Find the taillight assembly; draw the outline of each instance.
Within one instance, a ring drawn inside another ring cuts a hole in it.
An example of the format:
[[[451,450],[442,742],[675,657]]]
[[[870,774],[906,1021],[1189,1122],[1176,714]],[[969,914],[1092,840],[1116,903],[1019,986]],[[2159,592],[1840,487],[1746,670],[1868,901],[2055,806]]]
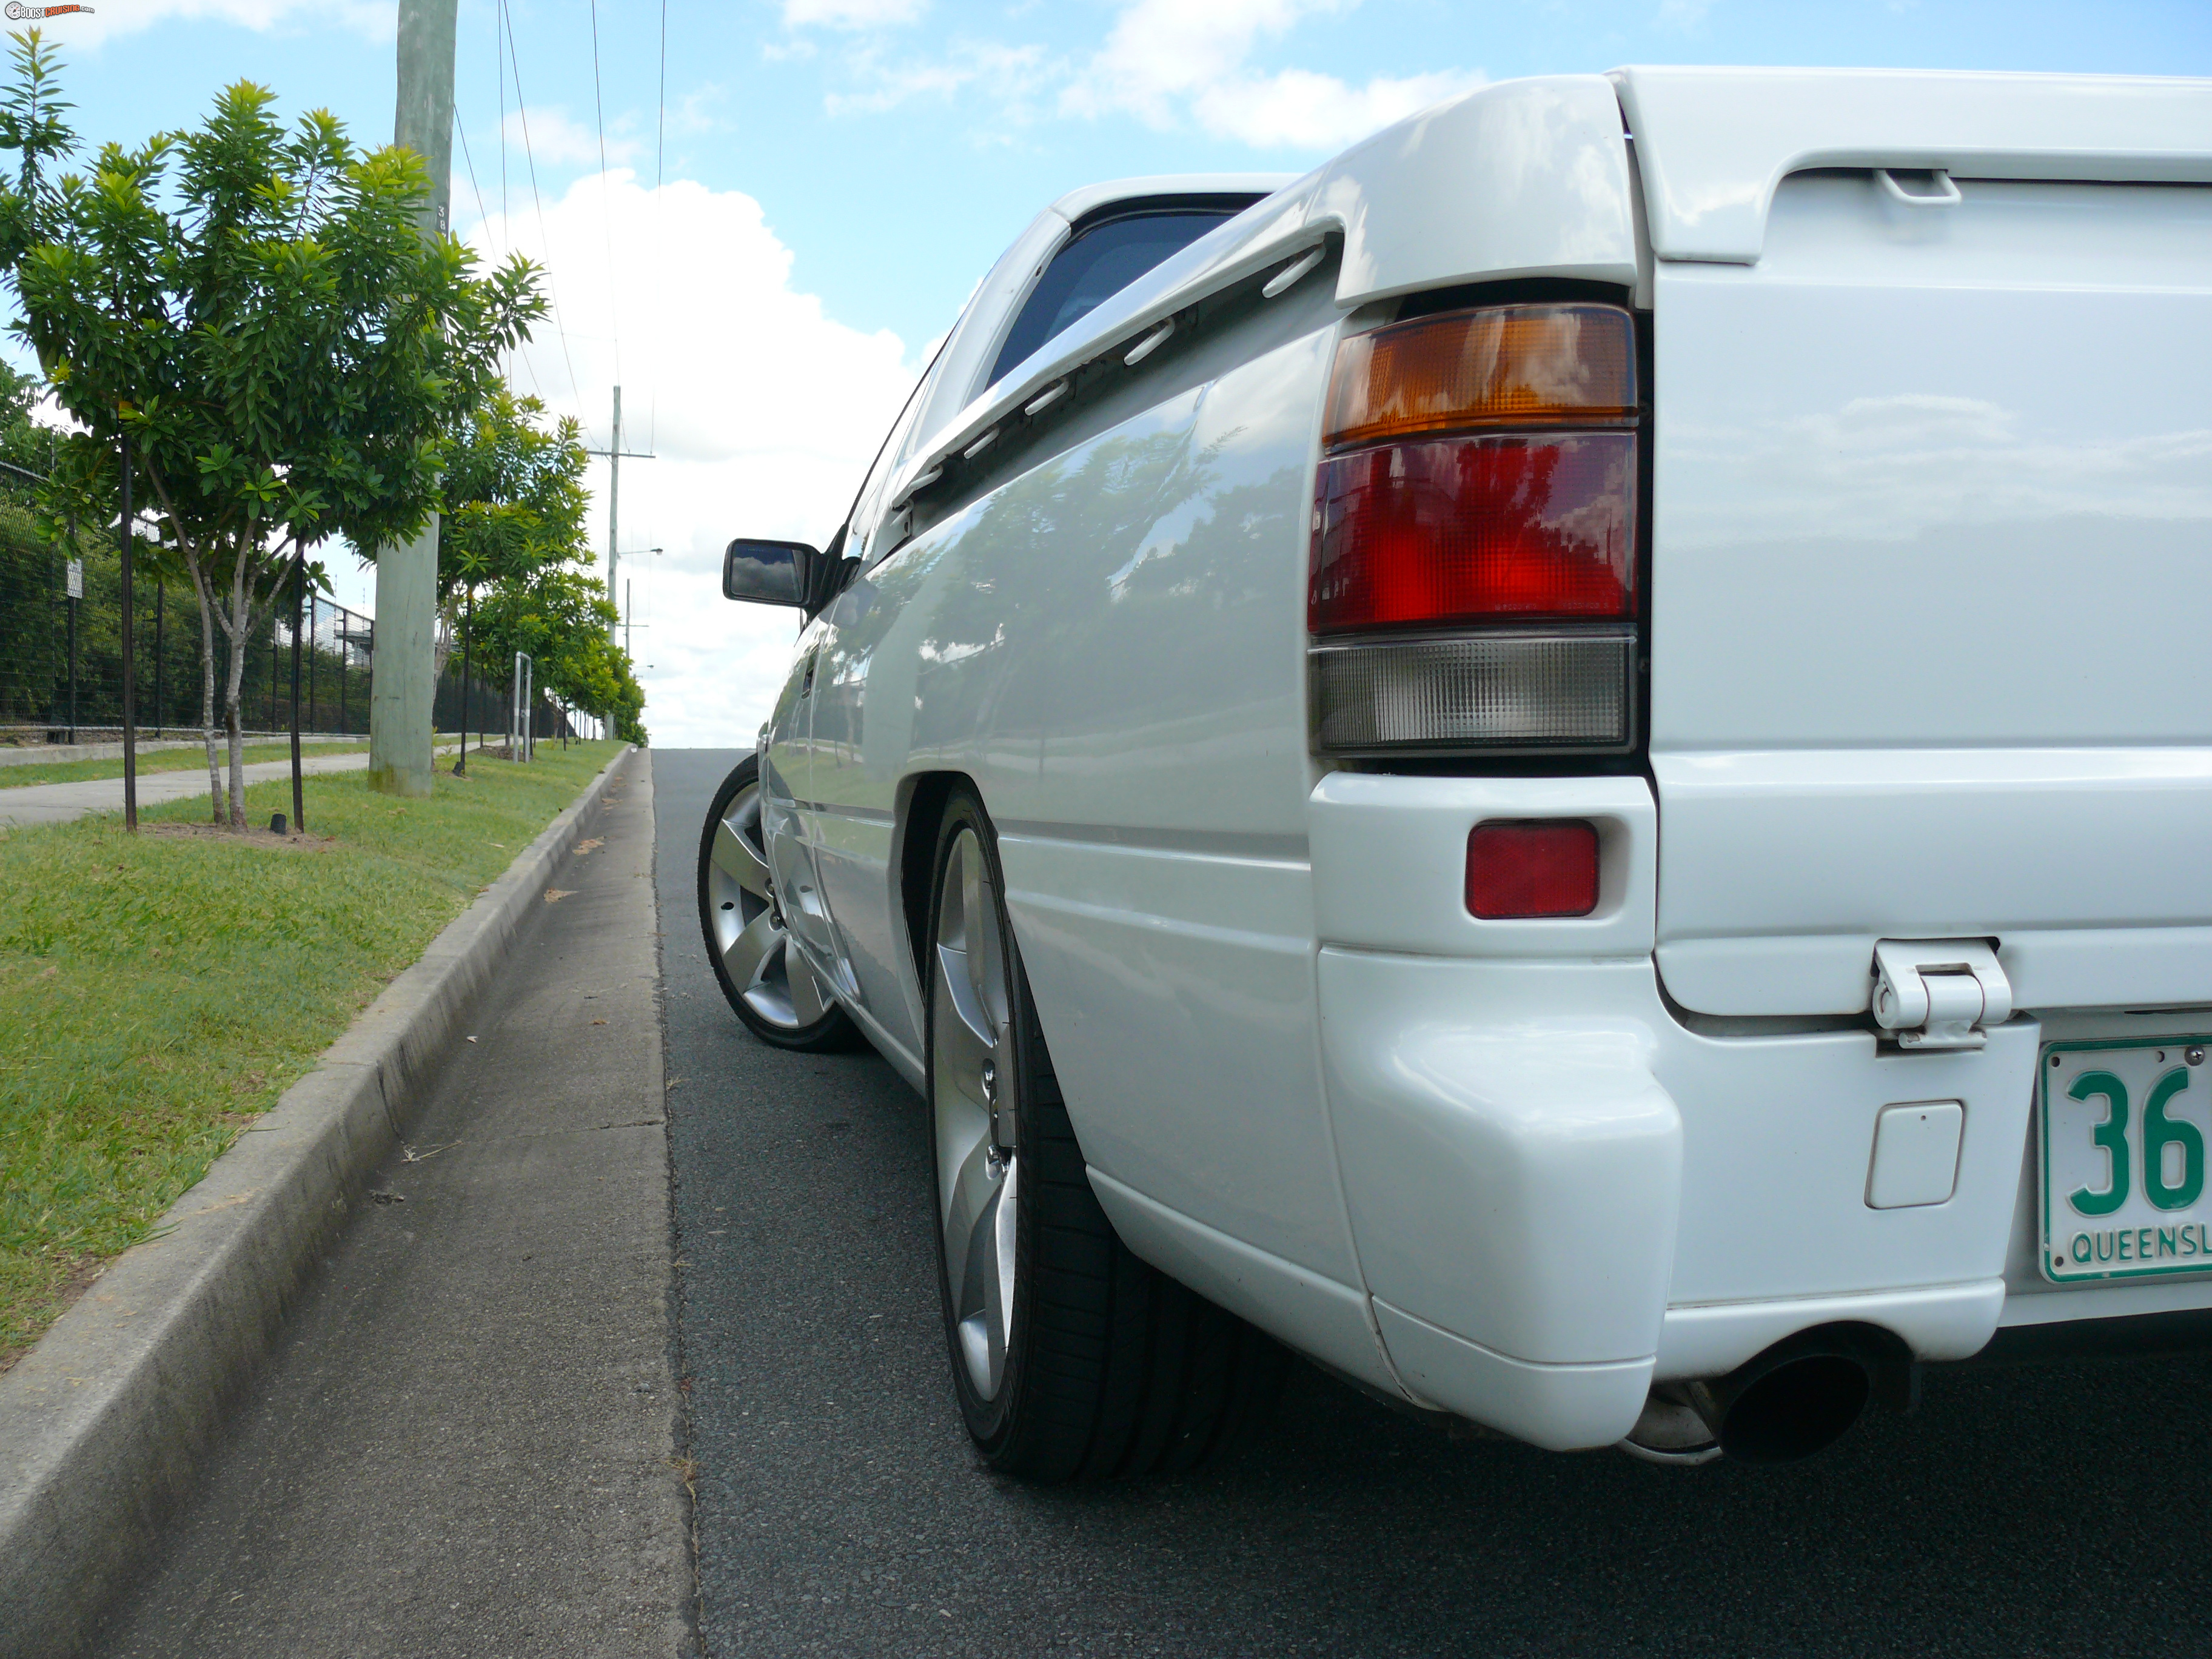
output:
[[[1620,307],[1572,303],[1500,307],[1422,318],[1343,340],[1332,374],[1313,519],[1308,604],[1315,738],[1331,752],[1621,751],[1632,744],[1637,603],[1638,413],[1633,319]]]

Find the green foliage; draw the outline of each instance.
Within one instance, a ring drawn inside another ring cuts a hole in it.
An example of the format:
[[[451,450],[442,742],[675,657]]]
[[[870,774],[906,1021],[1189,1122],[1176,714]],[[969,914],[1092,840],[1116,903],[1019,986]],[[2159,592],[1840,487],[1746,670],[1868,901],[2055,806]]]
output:
[[[42,505],[40,479],[27,475],[45,475],[51,471],[58,452],[59,435],[53,428],[36,423],[31,411],[44,395],[44,384],[35,376],[21,374],[0,362],[0,500],[36,510]]]
[[[501,391],[484,399],[449,447],[446,513],[441,528],[440,582],[449,615],[465,633],[477,663],[504,665],[520,650],[532,656],[537,688],[568,705],[599,715],[625,740],[643,744],[642,696],[628,655],[611,638],[618,616],[597,574],[585,532],[586,455],[577,422],[567,416],[549,423],[541,400]]]
[[[498,385],[500,355],[519,343],[546,307],[528,262],[515,258],[486,276],[462,243],[419,228],[428,190],[421,160],[410,149],[358,149],[327,112],[309,112],[288,129],[273,116],[274,94],[247,81],[227,88],[199,128],[158,134],[137,149],[104,145],[88,174],[54,172],[78,147],[55,92],[58,65],[34,32],[16,40],[15,86],[0,97],[0,147],[21,153],[17,183],[0,190],[0,250],[23,309],[15,331],[35,349],[59,404],[84,429],[64,437],[47,503],[55,518],[100,522],[116,499],[117,436],[127,433],[135,449],[143,504],[230,647],[224,707],[234,754],[231,814],[243,812],[236,763],[240,656],[286,589],[291,556],[336,536],[367,552],[417,533],[437,505],[447,436]],[[215,628],[204,665],[212,701]]]
[[[528,580],[544,568],[590,559],[584,541],[584,518],[588,499],[582,478],[588,461],[576,420],[564,416],[548,428],[541,399],[495,389],[461,423],[448,447],[438,559],[441,597],[507,580]]]
[[[537,687],[563,702],[604,717],[622,740],[644,744],[647,738],[641,721],[644,696],[628,656],[609,635],[617,615],[598,578],[570,565],[544,569],[532,581],[508,581],[493,588],[477,607],[475,620],[477,637],[507,661],[517,650],[532,655]]]

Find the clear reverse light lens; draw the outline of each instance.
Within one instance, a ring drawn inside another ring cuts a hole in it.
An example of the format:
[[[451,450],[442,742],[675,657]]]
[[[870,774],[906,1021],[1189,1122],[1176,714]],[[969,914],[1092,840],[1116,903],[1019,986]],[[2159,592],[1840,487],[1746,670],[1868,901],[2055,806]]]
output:
[[[1493,633],[1459,638],[1393,638],[1317,641],[1310,653],[1316,740],[1322,750],[1340,753],[1423,748],[1467,751],[1532,746],[1601,750],[1625,747],[1630,740],[1629,683],[1632,629],[1570,633]]]

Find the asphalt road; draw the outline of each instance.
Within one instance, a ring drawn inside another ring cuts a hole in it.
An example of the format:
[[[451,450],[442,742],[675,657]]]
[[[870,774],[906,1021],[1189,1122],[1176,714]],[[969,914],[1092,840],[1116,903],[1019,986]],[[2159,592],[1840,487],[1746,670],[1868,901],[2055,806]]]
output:
[[[789,1056],[750,1041],[726,1006],[703,959],[691,882],[707,800],[738,754],[660,750],[655,756],[669,1115],[702,1633],[710,1655],[1306,1654],[2200,1656],[2212,1651],[2212,1364],[2204,1359],[1935,1371],[1916,1416],[1875,1415],[1828,1455],[1787,1470],[1653,1468],[1611,1452],[1558,1456],[1497,1441],[1450,1442],[1299,1367],[1273,1426],[1231,1462],[1193,1477],[1084,1489],[1027,1489],[977,1468],[952,1403],[937,1306],[921,1102],[875,1056]]]

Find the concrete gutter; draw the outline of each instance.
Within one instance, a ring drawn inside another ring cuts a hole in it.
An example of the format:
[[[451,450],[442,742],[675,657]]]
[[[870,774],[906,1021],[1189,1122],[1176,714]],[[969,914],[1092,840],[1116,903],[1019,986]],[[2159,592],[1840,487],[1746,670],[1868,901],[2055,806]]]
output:
[[[578,837],[578,822],[605,793],[632,750],[626,747],[486,891],[400,975],[302,1079],[177,1202],[149,1239],[125,1253],[0,1382],[0,1656],[49,1659],[76,1651],[103,1605],[126,1583],[191,1486],[197,1462],[221,1428],[226,1408],[272,1343],[293,1297],[399,1136],[425,1084],[455,1040],[521,921]]]

